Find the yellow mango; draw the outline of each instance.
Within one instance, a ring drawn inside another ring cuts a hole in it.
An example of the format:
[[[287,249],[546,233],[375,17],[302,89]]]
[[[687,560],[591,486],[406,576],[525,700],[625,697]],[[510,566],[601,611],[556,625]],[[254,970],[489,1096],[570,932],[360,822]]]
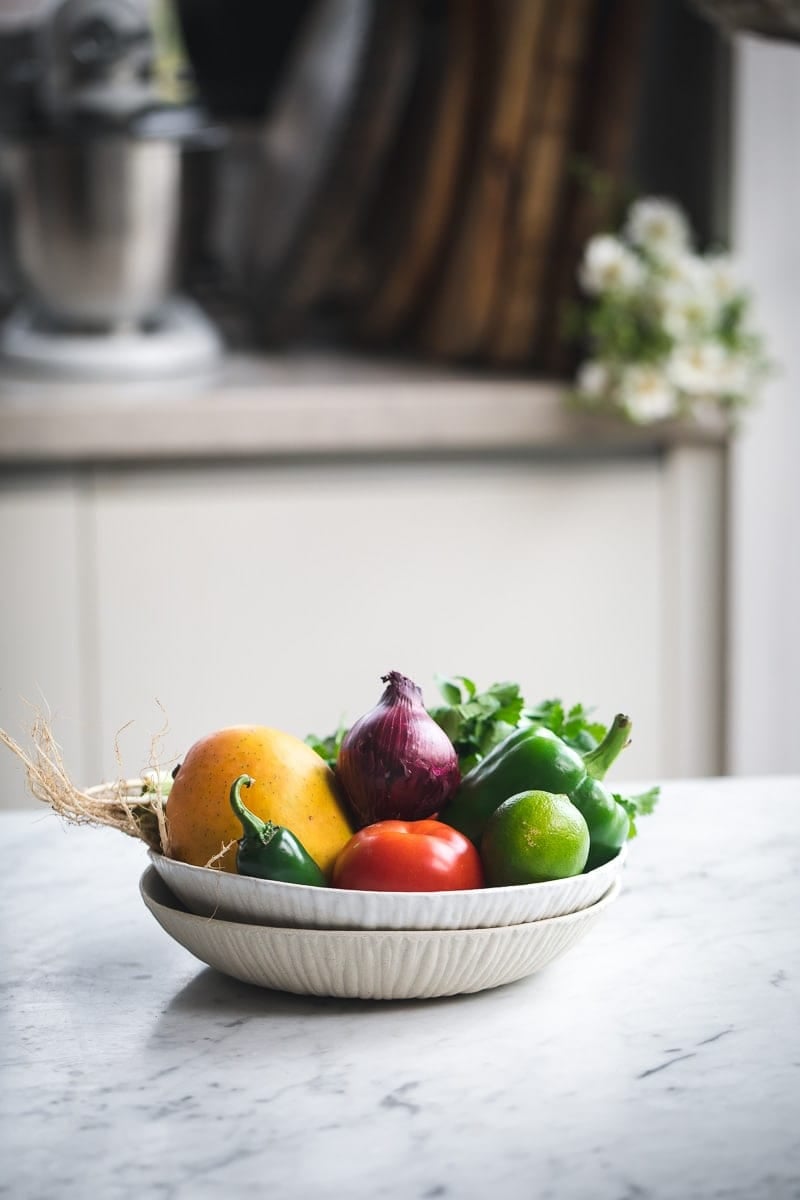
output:
[[[197,866],[205,866],[226,844],[238,841],[244,831],[231,808],[229,798],[231,785],[241,774],[249,774],[255,781],[246,796],[247,807],[259,817],[285,827],[296,836],[327,877],[336,857],[353,832],[332,771],[310,747],[289,733],[262,726],[235,726],[213,732],[191,746],[177,772],[166,805],[170,857]],[[234,844],[215,865],[235,873],[236,848]]]

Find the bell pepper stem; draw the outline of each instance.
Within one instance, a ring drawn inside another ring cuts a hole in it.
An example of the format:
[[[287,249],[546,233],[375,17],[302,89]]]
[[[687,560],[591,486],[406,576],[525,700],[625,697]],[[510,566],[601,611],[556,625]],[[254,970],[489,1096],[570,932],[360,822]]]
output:
[[[617,714],[603,739],[597,747],[583,756],[587,772],[593,779],[602,780],[610,767],[624,748],[629,743],[632,724],[630,718],[622,714]]]
[[[255,781],[251,776],[244,774],[236,779],[230,788],[230,803],[232,808],[242,825],[245,838],[251,838],[266,842],[270,840],[276,828],[271,824],[263,821],[246,807],[241,797],[241,787],[251,787]]]

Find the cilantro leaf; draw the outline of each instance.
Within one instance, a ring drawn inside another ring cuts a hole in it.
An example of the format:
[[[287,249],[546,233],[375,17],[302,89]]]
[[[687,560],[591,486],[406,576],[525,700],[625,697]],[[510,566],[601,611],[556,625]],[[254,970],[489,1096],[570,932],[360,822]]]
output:
[[[629,841],[637,835],[636,817],[651,814],[660,798],[660,786],[655,786],[642,793],[631,796],[624,796],[620,794],[614,793],[614,799],[627,811],[630,821]]]
[[[481,692],[472,680],[464,676],[437,677],[437,684],[445,702],[428,710],[433,718],[447,734],[456,747],[462,776],[495,746],[521,725],[537,724],[546,726],[581,754],[591,750],[602,740],[606,731],[603,725],[589,719],[591,710],[578,703],[566,709],[561,699],[549,699],[534,707],[527,706],[519,685],[510,681],[497,681]]]
[[[342,721],[335,734],[322,738],[310,733],[304,740],[327,764],[331,768],[335,767],[341,744],[347,732],[347,727]]]
[[[650,789],[631,798],[637,806],[637,810],[640,815],[647,815],[653,812],[660,797],[660,786],[653,786]]]
[[[534,708],[525,710],[525,718],[532,723],[544,725],[574,749],[583,754],[595,748],[606,734],[606,727],[601,723],[588,720],[592,710],[579,703],[566,710],[561,700],[551,699],[543,702]]]
[[[505,681],[494,683],[485,691],[479,692],[474,681],[465,676],[437,677],[437,684],[445,702],[428,710],[432,717],[447,734],[456,749],[462,774],[464,774],[518,726],[525,702],[516,683]]]
[[[466,676],[459,676],[447,677],[436,675],[435,680],[440,692],[447,703],[451,705],[459,705],[466,694],[468,700],[475,696],[477,689],[476,684]]]
[[[560,700],[552,699],[544,701],[537,706],[526,710],[526,715],[531,722],[544,725],[556,734],[560,734],[564,721],[564,708]]]
[[[462,698],[461,689],[455,681],[441,679],[438,682],[439,689],[443,697],[448,704],[455,706],[460,705]]]

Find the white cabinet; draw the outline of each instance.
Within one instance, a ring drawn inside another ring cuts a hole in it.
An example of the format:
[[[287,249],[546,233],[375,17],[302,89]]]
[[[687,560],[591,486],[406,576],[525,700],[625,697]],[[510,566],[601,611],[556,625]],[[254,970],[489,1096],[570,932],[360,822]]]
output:
[[[660,766],[663,670],[660,652],[663,622],[659,528],[662,522],[659,470],[649,463],[559,465],[435,463],[411,465],[298,467],[267,470],[203,469],[171,474],[161,471],[97,479],[98,649],[103,707],[98,717],[106,771],[115,727],[133,716],[143,731],[159,724],[158,698],[170,718],[169,744],[175,752],[211,728],[242,721],[279,725],[299,734],[332,731],[342,714],[353,719],[378,699],[381,674],[396,668],[416,678],[433,699],[433,672],[473,674],[483,684],[499,678],[519,679],[532,697],[588,698],[637,713],[641,730],[634,761],[642,773],[656,760]],[[143,754],[142,736],[129,731],[125,738]]]
[[[722,451],[718,446],[603,455],[527,455],[194,464],[83,470],[59,484],[43,486],[35,478],[2,494],[0,549],[16,544],[20,585],[3,590],[3,648],[12,665],[3,678],[2,724],[18,731],[26,716],[17,696],[40,691],[50,704],[55,732],[83,783],[138,772],[149,762],[152,738],[169,722],[155,749],[162,764],[181,755],[195,738],[225,724],[248,722],[278,725],[299,734],[330,732],[342,717],[353,719],[378,699],[381,673],[396,668],[416,678],[433,701],[433,673],[470,673],[482,685],[503,677],[519,680],[531,700],[559,696],[595,704],[603,719],[622,709],[635,718],[634,742],[615,772],[617,778],[655,778],[720,770],[720,648],[714,631],[721,626]],[[17,774],[5,755],[1,764],[4,803],[21,801]]]
[[[67,768],[81,779],[90,767],[93,732],[85,719],[94,708],[92,690],[97,667],[90,650],[91,599],[84,589],[89,551],[86,540],[86,506],[77,474],[60,472],[54,477],[34,473],[0,478],[0,561],[3,565],[3,584],[0,590],[0,726],[17,739],[25,742],[36,710],[48,713],[62,747]],[[0,746],[0,806],[19,805],[25,793],[24,775],[18,760]]]
[[[800,742],[797,736],[798,678],[800,671],[800,639],[796,633],[800,602],[800,553],[798,547],[800,500],[797,453],[800,442],[800,342],[798,338],[800,243],[797,215],[800,208],[800,45],[753,37],[737,38],[736,75],[733,234],[743,273],[756,296],[758,321],[768,336],[768,351],[778,365],[758,406],[748,415],[731,457],[730,510],[731,609],[729,627],[729,767],[735,774],[800,774]]]

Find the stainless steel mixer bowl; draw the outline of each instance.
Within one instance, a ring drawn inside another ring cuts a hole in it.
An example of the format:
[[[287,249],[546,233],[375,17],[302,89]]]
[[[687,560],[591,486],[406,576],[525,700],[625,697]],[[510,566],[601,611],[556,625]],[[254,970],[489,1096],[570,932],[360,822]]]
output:
[[[24,141],[5,147],[6,176],[12,200],[12,251],[22,293],[32,308],[63,327],[106,329],[143,322],[154,315],[171,290],[177,259],[180,209],[181,146],[175,140],[146,140],[115,133],[59,140],[55,138]]]

